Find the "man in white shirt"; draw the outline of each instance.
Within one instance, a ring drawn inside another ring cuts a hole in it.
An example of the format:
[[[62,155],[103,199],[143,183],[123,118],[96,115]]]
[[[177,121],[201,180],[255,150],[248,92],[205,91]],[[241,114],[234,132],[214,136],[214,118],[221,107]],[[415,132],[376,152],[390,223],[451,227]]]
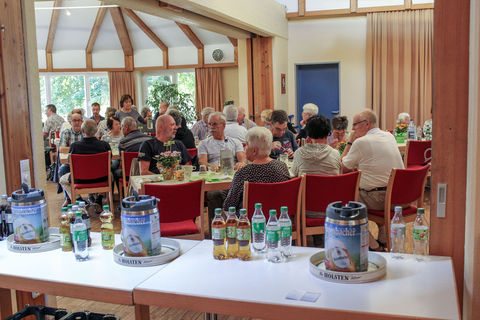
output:
[[[363,203],[371,210],[383,210],[384,208],[386,189],[392,168],[404,169],[403,161],[394,136],[388,132],[380,130],[377,126],[377,116],[371,109],[365,109],[354,116],[352,128],[353,131],[349,138],[342,157],[342,167],[344,173],[357,169],[362,171],[359,188],[359,201]],[[384,225],[379,228],[379,241],[381,245],[386,243],[386,237]],[[374,249],[378,249],[378,244],[370,242],[370,247]]]
[[[238,117],[238,110],[236,106],[232,105],[229,105],[224,108],[223,112],[226,118],[226,122],[225,135],[228,137],[234,138],[240,140],[240,142],[244,143],[247,130],[245,127],[239,125],[237,121]]]

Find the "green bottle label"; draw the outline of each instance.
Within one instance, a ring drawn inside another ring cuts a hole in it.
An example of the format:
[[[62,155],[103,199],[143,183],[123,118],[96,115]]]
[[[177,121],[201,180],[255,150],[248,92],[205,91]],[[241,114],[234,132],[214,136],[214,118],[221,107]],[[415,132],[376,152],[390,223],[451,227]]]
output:
[[[251,232],[250,228],[246,229],[237,229],[237,240],[242,241],[248,240],[247,241],[251,239]]]
[[[227,227],[227,237],[230,238],[236,238],[237,236],[237,227]]]
[[[215,240],[221,240],[225,239],[226,235],[226,231],[224,227],[222,228],[212,228],[212,239]]]
[[[278,242],[279,240],[279,230],[267,230],[267,242]]]
[[[102,232],[101,230],[102,246],[114,245],[114,231],[112,230],[103,230]]]
[[[76,242],[78,242],[87,241],[88,237],[87,230],[83,230],[79,231],[74,231],[73,236]]]
[[[63,233],[61,239],[61,246],[64,247],[72,247],[72,239],[70,233],[66,234],[67,233]]]
[[[282,238],[291,237],[292,235],[292,227],[290,226],[283,226],[280,231],[281,235]]]
[[[255,222],[253,223],[252,224],[252,229],[253,233],[264,233],[265,231],[265,223],[263,222],[259,223]]]
[[[414,226],[413,231],[413,240],[427,241],[428,239],[428,228],[415,228]]]

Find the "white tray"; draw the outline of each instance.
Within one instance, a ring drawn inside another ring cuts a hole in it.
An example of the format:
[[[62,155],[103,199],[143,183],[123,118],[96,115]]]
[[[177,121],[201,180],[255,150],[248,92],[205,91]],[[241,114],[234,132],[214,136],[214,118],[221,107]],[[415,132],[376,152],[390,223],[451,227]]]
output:
[[[42,243],[26,244],[18,243],[14,241],[14,234],[10,235],[7,239],[7,246],[9,250],[13,252],[26,253],[30,253],[43,252],[58,249],[61,245],[60,241],[61,239],[58,233],[58,228],[49,228],[49,241]],[[57,231],[57,233],[53,232],[51,231]]]
[[[325,251],[323,250],[313,255],[312,255],[309,262],[310,266],[310,272],[317,277],[323,280],[339,283],[363,283],[378,280],[386,274],[386,260],[380,255],[373,252],[368,252],[368,271],[362,272],[345,272],[333,271],[326,269],[324,261],[325,261]]]
[[[116,245],[113,251],[113,256],[115,262],[121,265],[133,267],[146,267],[159,265],[167,263],[176,258],[180,253],[180,244],[176,240],[165,238],[161,238],[161,253],[155,256],[141,257],[129,257],[124,254],[124,248],[122,243]]]

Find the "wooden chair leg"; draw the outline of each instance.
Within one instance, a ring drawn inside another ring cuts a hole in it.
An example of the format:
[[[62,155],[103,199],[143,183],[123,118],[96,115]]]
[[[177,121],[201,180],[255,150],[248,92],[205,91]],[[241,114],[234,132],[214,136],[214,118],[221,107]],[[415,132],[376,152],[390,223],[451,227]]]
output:
[[[109,192],[109,199],[110,209],[113,214],[115,212],[114,209],[113,195],[112,192]]]

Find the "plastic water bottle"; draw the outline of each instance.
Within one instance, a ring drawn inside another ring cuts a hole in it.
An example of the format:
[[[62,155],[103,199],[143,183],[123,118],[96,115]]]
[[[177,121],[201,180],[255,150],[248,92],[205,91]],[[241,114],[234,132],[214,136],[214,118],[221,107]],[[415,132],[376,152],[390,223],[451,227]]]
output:
[[[88,247],[91,247],[91,238],[90,233],[91,229],[90,224],[90,216],[87,210],[86,209],[86,204],[84,201],[80,201],[78,207],[79,205],[79,211],[83,212],[82,213],[82,219],[85,224],[87,228],[88,240]]]
[[[407,136],[408,140],[416,140],[416,127],[413,121],[413,119],[411,119],[407,131]]]
[[[86,226],[82,219],[82,212],[78,211],[75,214],[75,221],[72,227],[73,233],[73,237],[75,249],[75,256],[77,261],[83,261],[88,260],[89,255],[88,248],[88,235]]]
[[[251,220],[252,226],[253,247],[255,252],[263,252],[265,249],[265,225],[266,219],[263,213],[262,208],[262,203],[255,203],[255,210]]]
[[[405,233],[406,227],[404,219],[402,213],[402,206],[395,206],[394,211],[395,213],[393,218],[391,221],[391,228],[390,232],[391,242],[391,253],[405,253]],[[402,255],[394,255],[393,258],[402,258]]]
[[[266,228],[266,233],[267,255],[267,261],[275,263],[281,262],[280,241],[280,226],[277,219],[276,214],[278,213],[273,209],[269,211],[269,219]]]
[[[283,256],[287,258],[291,256],[292,231],[292,223],[289,217],[288,213],[288,209],[285,205],[280,208],[281,213],[279,218],[280,234],[280,249]]]
[[[419,256],[423,256],[428,254],[429,227],[425,218],[424,212],[425,214],[424,208],[417,208],[417,216],[414,222],[413,229],[413,254],[418,255],[417,260],[424,260]]]

